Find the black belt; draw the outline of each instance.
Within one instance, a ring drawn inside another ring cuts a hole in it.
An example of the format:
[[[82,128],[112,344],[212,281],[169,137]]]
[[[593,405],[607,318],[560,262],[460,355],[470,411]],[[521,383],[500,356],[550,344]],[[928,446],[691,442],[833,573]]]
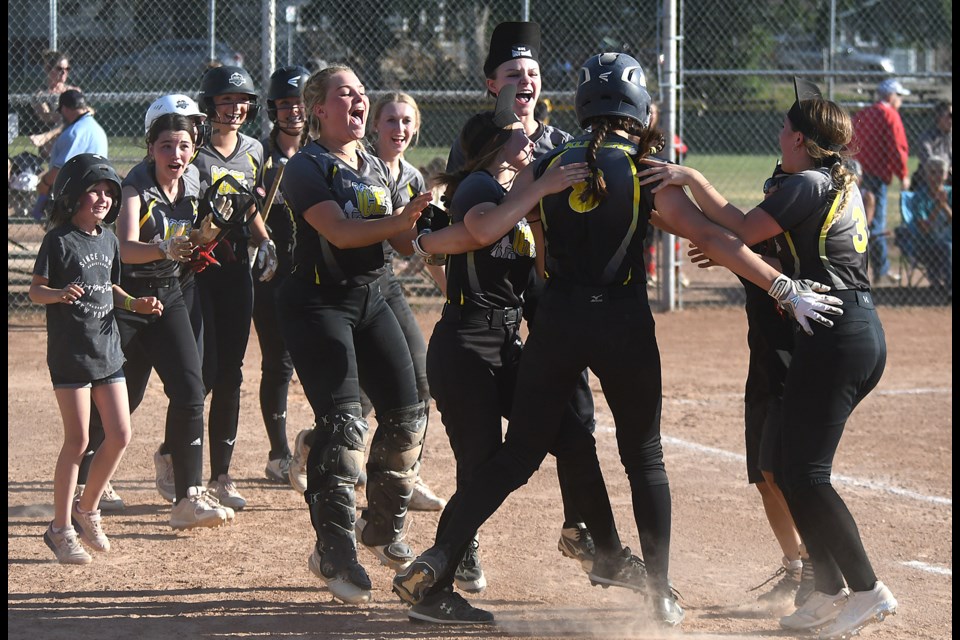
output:
[[[448,303],[443,306],[442,317],[453,322],[461,322],[473,324],[483,324],[495,329],[506,327],[519,326],[523,311],[519,308],[492,308],[455,306]]]
[[[845,304],[854,304],[867,309],[871,309],[875,308],[871,290],[858,290],[853,289],[849,290],[831,290],[824,295],[833,296],[843,300]]]
[[[144,278],[128,278],[121,283],[125,289],[135,289],[139,290],[148,289],[160,289],[172,287],[179,282],[177,277],[172,276],[170,277]]]
[[[646,299],[646,288],[644,283],[636,284],[598,286],[582,285],[565,280],[548,279],[546,283],[547,290],[553,289],[562,292],[566,295],[580,302],[601,303],[621,299],[635,299],[639,298]]]

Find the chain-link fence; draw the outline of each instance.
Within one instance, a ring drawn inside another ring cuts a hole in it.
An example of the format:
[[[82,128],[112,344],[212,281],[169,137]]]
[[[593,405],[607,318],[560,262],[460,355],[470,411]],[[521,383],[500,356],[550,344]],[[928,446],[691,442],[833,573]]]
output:
[[[673,3],[660,0],[608,3],[568,0],[545,2],[481,0],[362,0],[347,4],[314,0],[169,0],[163,2],[100,0],[12,0],[8,4],[8,157],[41,152],[35,143],[52,125],[39,114],[41,102],[56,102],[49,89],[64,76],[43,66],[43,53],[51,48],[62,52],[67,84],[81,87],[110,139],[110,157],[122,175],[144,156],[143,117],[146,106],[161,94],[176,92],[196,96],[201,75],[210,60],[245,66],[263,87],[274,65],[293,63],[315,70],[335,61],[352,65],[372,95],[397,88],[414,95],[422,110],[423,126],[418,145],[407,154],[419,166],[443,156],[470,113],[489,106],[481,69],[491,31],[499,21],[529,19],[540,23],[542,31],[541,71],[544,94],[551,106],[550,124],[577,133],[572,104],[577,69],[586,56],[604,50],[627,50],[644,64],[652,93],[660,100],[666,34],[664,10]],[[674,127],[688,150],[682,161],[701,170],[732,203],[748,209],[762,199],[761,186],[778,159],[777,133],[793,99],[792,76],[803,75],[820,84],[826,94],[855,112],[872,104],[879,81],[896,76],[909,91],[900,110],[911,150],[911,172],[917,168],[916,150],[923,135],[936,127],[933,104],[952,95],[952,17],[949,4],[938,0],[797,0],[789,3],[724,1],[686,4],[677,0],[678,78]],[[941,304],[947,299],[927,263],[922,235],[906,255],[899,246],[900,184],[895,180],[886,194],[888,243],[893,274],[876,283],[880,303]],[[8,187],[8,315],[31,311],[25,293],[42,229],[29,214],[35,195],[23,178]],[[677,281],[676,299],[683,305],[741,303],[743,290],[733,276],[718,269],[700,270],[681,262],[677,278],[666,277],[657,259],[656,283]],[[412,268],[409,285],[419,287],[426,277]],[[247,132],[258,137],[264,122],[253,122]]]

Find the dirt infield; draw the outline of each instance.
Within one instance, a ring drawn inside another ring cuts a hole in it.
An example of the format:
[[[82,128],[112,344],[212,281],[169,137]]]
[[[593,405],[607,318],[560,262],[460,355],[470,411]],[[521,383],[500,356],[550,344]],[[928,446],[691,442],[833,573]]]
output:
[[[338,605],[306,567],[314,536],[303,500],[289,488],[263,479],[268,446],[258,407],[259,350],[253,338],[246,358],[239,438],[231,472],[250,505],[237,515],[235,526],[178,533],[168,527],[169,510],[154,488],[152,454],[161,438],[166,401],[155,377],[134,418],[134,437],[113,483],[128,507],[104,520],[115,549],[84,568],[58,565],[40,538],[52,514],[52,472],[61,441],[61,426],[45,363],[45,335],[42,329],[8,330],[8,635],[33,640],[196,638],[677,638],[785,638],[776,621],[783,610],[761,610],[749,588],[765,580],[777,567],[781,555],[764,519],[758,492],[747,484],[742,455],[742,390],[747,366],[743,309],[729,308],[656,315],[664,373],[663,443],[673,496],[672,579],[688,615],[679,631],[662,632],[651,628],[643,603],[632,593],[591,587],[576,563],[561,557],[556,547],[562,517],[552,459],[481,529],[481,554],[490,586],[473,601],[495,613],[499,624],[491,627],[420,626],[408,623],[404,608],[388,589],[391,573],[364,550],[359,553],[375,584],[372,603],[360,606]],[[952,309],[883,309],[889,352],[887,370],[877,390],[863,402],[850,420],[835,465],[835,482],[856,517],[876,571],[900,601],[901,613],[863,635],[877,639],[952,638]],[[598,404],[598,447],[622,537],[635,551],[638,547],[627,482],[619,463],[610,417],[595,379]],[[435,412],[422,474],[436,492],[448,497],[453,487],[453,457]],[[413,513],[407,539],[419,551],[431,543],[439,514]],[[288,439],[310,422],[311,413],[299,387],[291,388]],[[428,336],[436,310],[418,316]]]

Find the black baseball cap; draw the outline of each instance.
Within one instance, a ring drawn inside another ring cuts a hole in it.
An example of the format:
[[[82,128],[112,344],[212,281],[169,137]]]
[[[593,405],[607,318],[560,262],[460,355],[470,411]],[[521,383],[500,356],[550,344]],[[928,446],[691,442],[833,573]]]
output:
[[[513,59],[522,58],[527,58],[538,62],[539,51],[541,44],[540,25],[534,22],[504,22],[497,25],[492,34],[488,53],[483,68],[485,74],[488,78],[500,64]]]
[[[87,106],[84,96],[80,90],[74,89],[70,89],[60,94],[58,101],[57,111],[61,112],[62,107],[66,107],[72,109],[81,109]]]

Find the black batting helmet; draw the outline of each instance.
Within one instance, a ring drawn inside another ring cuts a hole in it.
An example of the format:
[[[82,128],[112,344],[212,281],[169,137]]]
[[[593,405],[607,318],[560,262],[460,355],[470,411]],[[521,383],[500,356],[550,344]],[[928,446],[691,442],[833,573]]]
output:
[[[247,114],[247,121],[253,120],[259,113],[258,95],[251,77],[245,69],[237,66],[222,66],[208,69],[201,78],[200,95],[201,107],[211,119],[216,118],[214,99],[215,96],[233,93],[246,94],[251,97],[251,104]]]
[[[281,99],[302,97],[303,88],[310,74],[308,70],[301,66],[283,66],[274,71],[271,77],[266,99],[268,117],[272,123],[277,123],[277,116],[276,101]]]
[[[109,181],[115,188],[113,203],[103,222],[109,224],[115,221],[119,213],[120,208],[121,180],[115,170],[106,158],[97,154],[88,153],[75,156],[66,162],[57,175],[53,187],[54,207],[64,211],[68,217],[73,215],[80,196],[99,181]]]
[[[585,127],[586,120],[598,116],[617,116],[630,118],[645,126],[649,126],[651,97],[647,91],[645,75],[638,61],[624,53],[601,53],[588,59],[580,70],[575,101],[575,110],[580,126]]]

